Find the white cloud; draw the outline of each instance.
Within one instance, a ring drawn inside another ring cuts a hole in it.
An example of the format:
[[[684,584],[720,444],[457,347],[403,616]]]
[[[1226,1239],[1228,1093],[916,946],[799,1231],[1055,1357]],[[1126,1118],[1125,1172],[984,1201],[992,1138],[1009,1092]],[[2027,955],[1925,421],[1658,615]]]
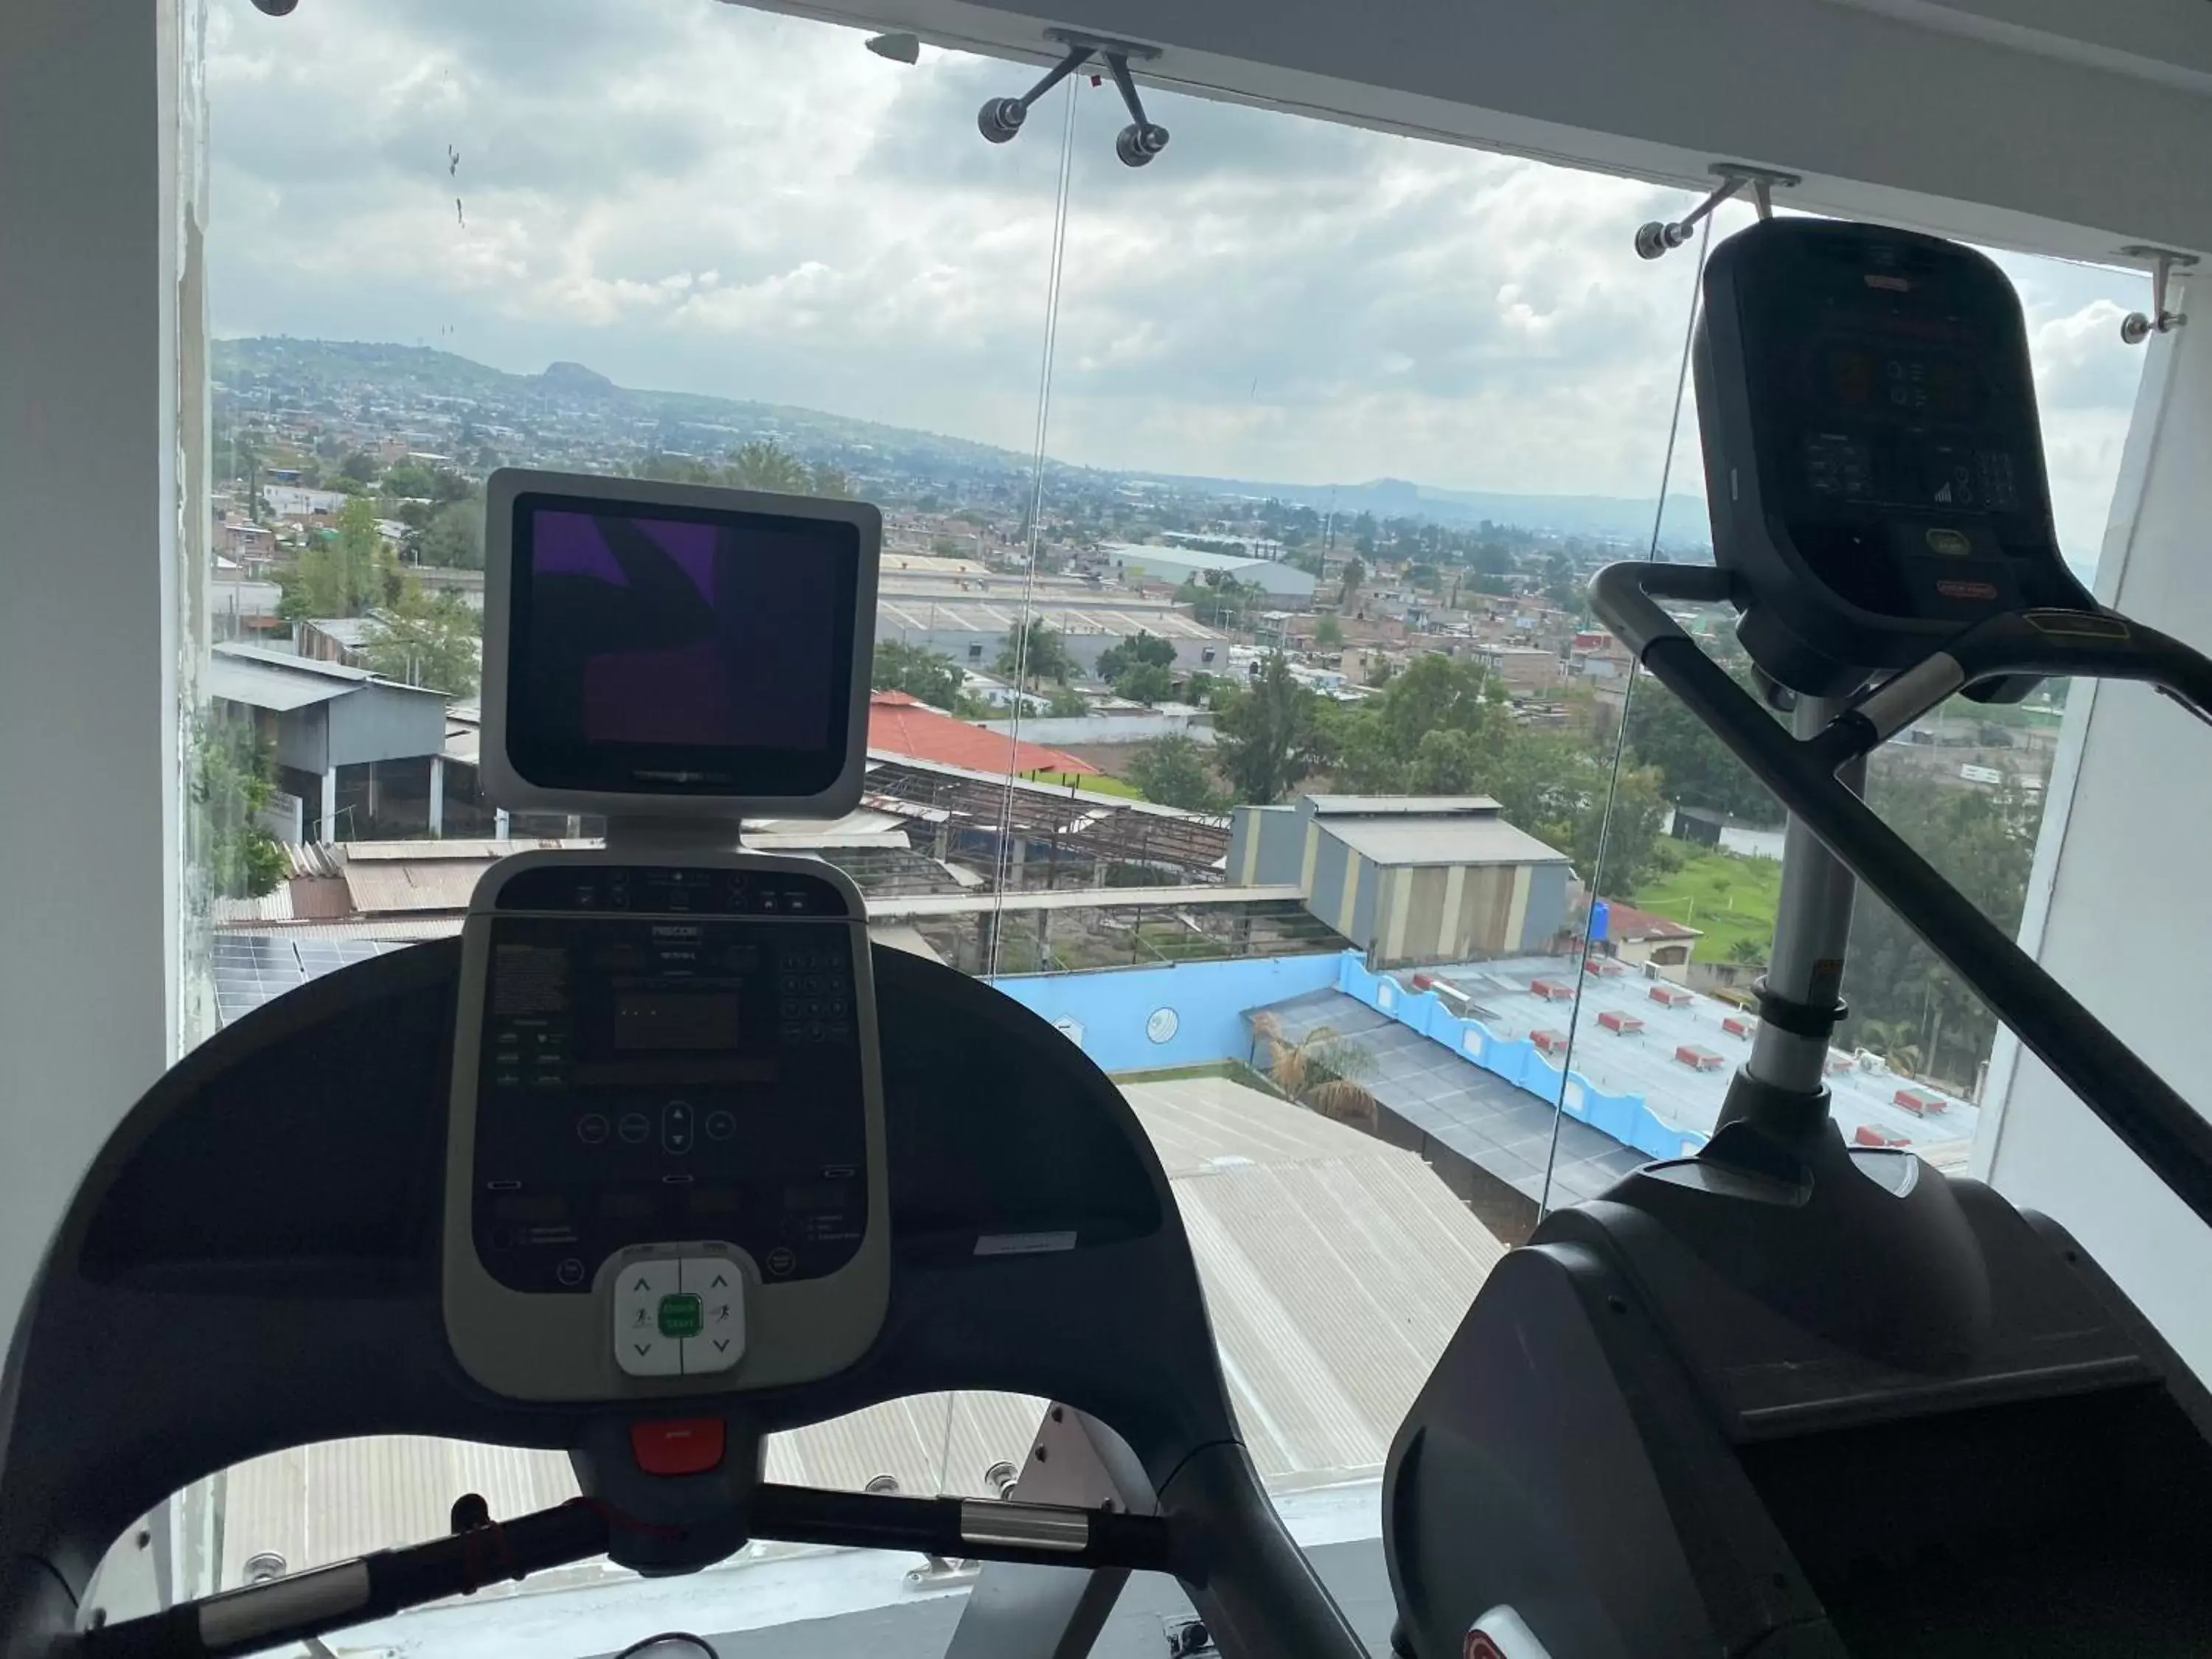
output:
[[[1018,142],[988,147],[973,130],[975,105],[1023,83],[1026,69],[933,52],[911,69],[865,53],[857,33],[695,0],[321,0],[281,21],[216,0],[208,54],[215,164],[211,301],[217,331],[432,342],[515,370],[580,360],[624,383],[798,404],[1027,448],[1033,422],[1064,105],[1042,106]],[[1161,94],[1151,99],[1175,142],[1140,172],[1112,161],[1118,101],[1085,87],[1079,93],[1051,427],[1052,452],[1071,461],[1311,483],[1394,475],[1437,485],[1650,495],[1656,489],[1693,266],[1687,252],[1650,265],[1630,249],[1633,227],[1690,199],[1632,182]],[[2077,553],[2094,550],[2141,355],[2118,344],[2117,316],[2144,301],[2135,276],[2008,258],[2029,313],[2063,538]],[[1675,489],[1701,488],[1693,445],[1678,454]]]

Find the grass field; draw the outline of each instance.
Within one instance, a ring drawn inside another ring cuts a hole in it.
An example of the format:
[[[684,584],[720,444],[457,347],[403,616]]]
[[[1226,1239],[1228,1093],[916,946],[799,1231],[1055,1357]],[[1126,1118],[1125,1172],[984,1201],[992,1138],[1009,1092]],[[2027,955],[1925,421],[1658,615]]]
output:
[[[1740,939],[1752,939],[1764,950],[1771,939],[1782,869],[1780,861],[1702,851],[1689,854],[1682,870],[1649,880],[1630,901],[1638,908],[1704,931],[1692,950],[1693,960],[1727,961],[1731,945]]]
[[[1079,775],[1074,780],[1074,787],[1082,792],[1126,799],[1144,799],[1142,791],[1134,785],[1103,773]],[[1024,775],[1026,781],[1039,781],[1061,787],[1067,787],[1067,775],[1050,772],[1034,772]]]

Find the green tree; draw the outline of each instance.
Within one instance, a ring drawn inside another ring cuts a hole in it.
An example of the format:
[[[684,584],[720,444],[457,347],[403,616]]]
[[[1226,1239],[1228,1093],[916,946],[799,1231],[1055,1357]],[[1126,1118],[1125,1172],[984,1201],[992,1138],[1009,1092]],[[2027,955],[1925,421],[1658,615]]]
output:
[[[816,475],[807,465],[772,441],[757,439],[742,445],[732,453],[726,474],[728,482],[740,488],[776,493],[811,494]]]
[[[1227,803],[1214,781],[1203,748],[1186,734],[1173,733],[1140,744],[1130,753],[1128,779],[1140,789],[1146,799],[1158,804],[1205,812],[1220,812]]]
[[[212,896],[234,898],[258,897],[273,890],[284,876],[289,864],[281,844],[254,820],[268,803],[274,788],[274,756],[247,720],[207,716],[196,727],[192,799],[199,821],[205,870]]]
[[[480,499],[444,504],[429,510],[407,539],[407,550],[415,562],[424,565],[468,569],[483,569],[484,505]]]
[[[1424,732],[1416,745],[1408,770],[1407,783],[1412,792],[1425,795],[1465,795],[1475,792],[1486,755],[1481,738],[1476,732],[1452,728]]]
[[[1115,690],[1121,696],[1149,706],[1168,700],[1174,690],[1172,677],[1168,669],[1155,663],[1145,662],[1127,666],[1114,682]]]
[[[442,692],[450,697],[465,700],[477,696],[481,675],[482,621],[479,613],[456,593],[426,593],[410,577],[397,602],[373,617],[361,647],[368,667],[388,678]]]
[[[1348,610],[1365,580],[1366,568],[1359,558],[1354,557],[1347,562],[1344,568],[1340,602],[1340,610]]]
[[[959,699],[964,684],[964,671],[951,657],[930,651],[924,647],[894,641],[878,643],[874,653],[872,683],[873,689],[902,691],[935,707],[952,710]]]
[[[1486,671],[1475,660],[1430,653],[1418,658],[1392,680],[1379,703],[1383,729],[1394,757],[1408,760],[1425,733],[1440,730],[1464,731],[1484,738],[1484,747],[1494,750],[1503,743],[1500,734],[1512,725],[1509,707],[1490,695],[1492,683]]]
[[[1279,651],[1269,655],[1261,671],[1216,716],[1221,770],[1229,781],[1237,801],[1272,804],[1321,767],[1327,757],[1326,735],[1317,713],[1318,697],[1291,675],[1288,659]]]
[[[429,501],[438,501],[440,488],[437,471],[432,467],[413,460],[402,460],[386,470],[382,477],[381,488],[386,496]]]
[[[398,564],[378,528],[374,504],[366,496],[349,499],[339,512],[334,532],[312,541],[292,566],[276,573],[281,592],[279,615],[288,619],[356,617],[397,599],[398,587]]]
[[[1103,651],[1097,659],[1097,671],[1100,678],[1113,684],[1127,670],[1142,665],[1171,668],[1176,655],[1172,643],[1140,629],[1137,634]]]
[[[377,459],[363,451],[356,449],[346,454],[341,462],[338,471],[340,477],[355,483],[365,485],[376,481],[379,474]]]
[[[1866,1034],[1869,1022],[1893,1047],[1913,1046],[1928,1074],[1969,1085],[1994,1038],[1996,1020],[1985,1006],[1878,897],[1862,888],[1854,909],[1844,990],[1851,1014],[1839,1031],[1840,1044],[1857,1044],[1889,1054]],[[1883,772],[1870,780],[1868,803],[1996,925],[2010,935],[2019,927],[2040,815],[2039,802],[2008,783],[1990,793],[1950,787],[1923,776]]]
[[[1322,650],[1334,650],[1341,647],[1344,642],[1344,634],[1340,622],[1334,616],[1322,616],[1316,623],[1314,637],[1316,647]]]
[[[809,468],[808,492],[817,496],[831,498],[849,498],[852,493],[848,477],[843,469],[832,464],[817,462]]]
[[[1078,666],[1066,649],[1060,633],[1042,617],[1034,617],[1012,635],[994,664],[996,672],[1030,689],[1047,680],[1064,684],[1073,676]]]
[[[1091,714],[1091,704],[1082,693],[1069,686],[1061,684],[1052,688],[1048,695],[1046,714],[1050,718],[1085,718]]]
[[[1247,626],[1247,611],[1261,593],[1256,585],[1246,585],[1218,571],[1208,571],[1202,581],[1187,581],[1177,588],[1174,596],[1176,603],[1188,606],[1199,619],[1219,629],[1236,630]]]
[[[1759,824],[1779,823],[1784,815],[1773,795],[1683,702],[1655,678],[1642,675],[1632,688],[1627,717],[1627,741],[1640,763],[1658,768],[1664,778],[1663,791],[1675,805],[1698,808]],[[1748,685],[1748,672],[1739,667],[1739,678]]]

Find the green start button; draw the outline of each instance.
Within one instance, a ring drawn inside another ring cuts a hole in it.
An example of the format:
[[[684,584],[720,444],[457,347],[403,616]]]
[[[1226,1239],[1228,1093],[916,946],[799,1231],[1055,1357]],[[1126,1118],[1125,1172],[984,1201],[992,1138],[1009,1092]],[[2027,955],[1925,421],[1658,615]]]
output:
[[[658,1328],[661,1336],[679,1339],[696,1336],[703,1328],[702,1298],[695,1294],[676,1293],[661,1296],[658,1307]]]

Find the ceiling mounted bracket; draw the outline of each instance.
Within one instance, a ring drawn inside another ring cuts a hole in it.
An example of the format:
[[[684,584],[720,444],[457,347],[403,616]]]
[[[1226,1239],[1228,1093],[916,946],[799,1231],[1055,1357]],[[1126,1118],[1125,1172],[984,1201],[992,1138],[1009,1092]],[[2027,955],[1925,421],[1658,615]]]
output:
[[[2199,262],[2196,255],[2145,245],[2128,245],[2118,251],[2123,256],[2135,259],[2148,259],[2152,264],[2153,313],[2132,313],[2123,319],[2120,331],[2123,343],[2132,345],[2143,343],[2153,333],[2167,334],[2187,322],[2186,315],[2166,310],[2169,280],[2174,272],[2192,268]]]
[[[1169,130],[1147,118],[1128,68],[1131,61],[1144,63],[1158,59],[1162,50],[1157,46],[1059,28],[1045,30],[1045,38],[1065,50],[1061,60],[1022,97],[987,100],[978,114],[978,127],[985,139],[994,143],[1007,143],[1018,132],[1030,108],[1063,79],[1095,58],[1103,60],[1133,120],[1115,137],[1116,155],[1126,166],[1143,167],[1168,146]]]
[[[1701,222],[1725,203],[1749,189],[1759,219],[1771,219],[1773,191],[1794,187],[1802,182],[1802,174],[1730,161],[1715,161],[1708,168],[1720,181],[1705,199],[1682,219],[1674,222],[1650,221],[1637,230],[1634,245],[1639,258],[1653,260],[1689,240]]]

